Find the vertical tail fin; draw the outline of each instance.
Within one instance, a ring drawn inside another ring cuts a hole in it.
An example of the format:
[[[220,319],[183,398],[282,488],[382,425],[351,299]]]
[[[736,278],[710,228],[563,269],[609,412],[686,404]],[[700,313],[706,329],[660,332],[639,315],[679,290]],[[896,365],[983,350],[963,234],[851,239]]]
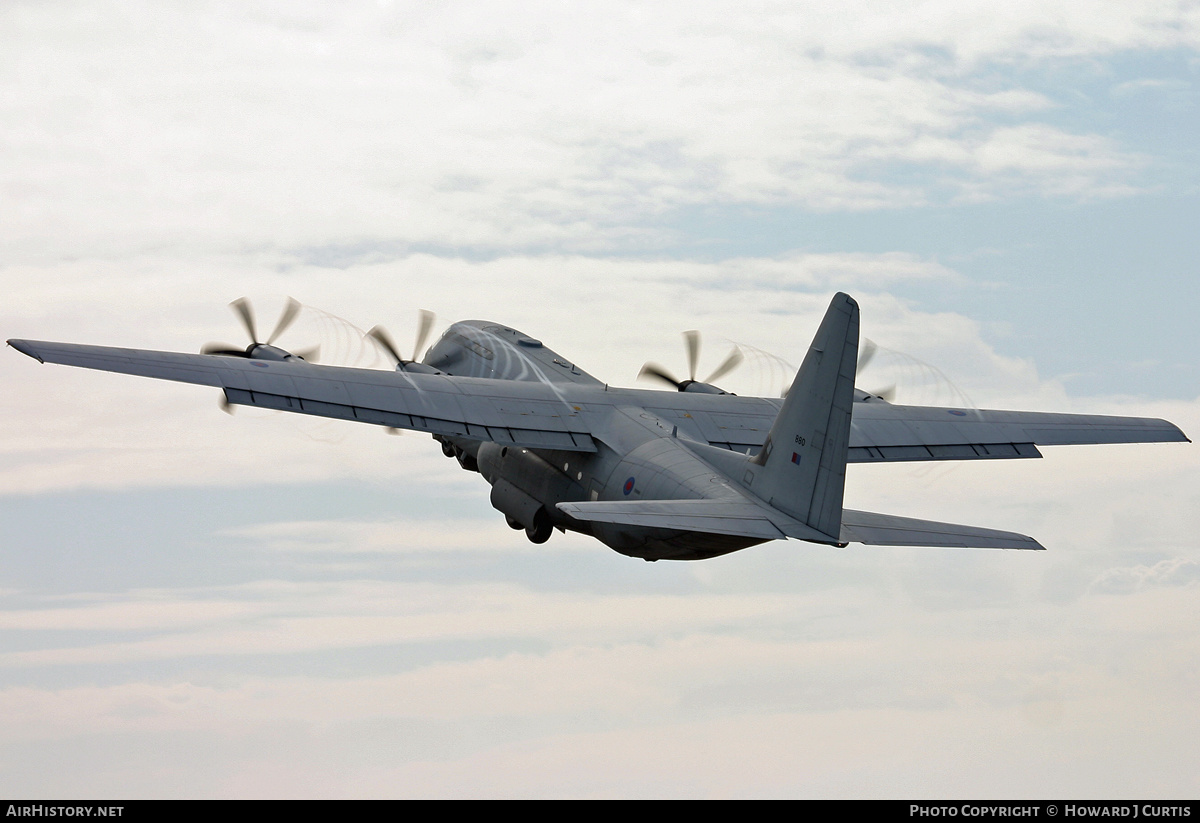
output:
[[[758,465],[746,479],[755,494],[773,507],[807,524],[834,543],[839,542],[859,334],[859,311],[855,300],[840,292],[833,298],[759,455],[752,462]]]

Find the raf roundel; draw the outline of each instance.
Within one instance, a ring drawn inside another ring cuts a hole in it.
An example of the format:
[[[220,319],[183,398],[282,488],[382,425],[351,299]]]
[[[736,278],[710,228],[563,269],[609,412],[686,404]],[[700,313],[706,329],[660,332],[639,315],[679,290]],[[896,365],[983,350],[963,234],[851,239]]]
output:
[[[634,487],[635,483],[635,477],[629,477],[625,482],[623,487],[623,491],[624,495],[628,496],[632,491]]]

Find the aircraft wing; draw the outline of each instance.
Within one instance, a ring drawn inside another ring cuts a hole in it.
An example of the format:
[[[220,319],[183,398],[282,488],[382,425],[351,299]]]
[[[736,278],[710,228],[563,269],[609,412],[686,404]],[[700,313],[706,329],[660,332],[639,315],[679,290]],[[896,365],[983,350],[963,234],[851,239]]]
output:
[[[261,407],[534,448],[592,452],[597,450],[577,407],[564,398],[562,387],[542,383],[324,366],[298,361],[276,361],[198,354],[189,354],[10,339],[9,345],[43,363],[54,363],[222,388],[231,403]]]
[[[534,448],[595,452],[595,437],[602,437],[608,412],[631,406],[696,440],[739,452],[757,452],[782,405],[779,400],[686,392],[616,389],[606,386],[552,384],[548,382],[461,377],[316,365],[300,361],[279,361],[130,349],[13,339],[8,344],[39,361],[217,387],[234,403]],[[1041,457],[1038,445],[1188,441],[1184,433],[1168,421],[1146,418],[901,406],[884,403],[854,402],[847,462],[884,462]]]
[[[1168,421],[1158,419],[1074,414],[907,406],[857,401],[853,406],[848,453],[848,463],[929,461],[1042,457],[1037,446],[1189,441],[1182,431]],[[779,410],[779,400],[679,393],[678,399],[648,403],[652,412],[706,443],[738,452],[757,453]]]
[[[1161,419],[1053,413],[896,406],[879,403],[856,403],[852,425],[849,462],[912,461],[1041,457],[1036,446],[1188,441],[1187,437],[1173,424]]]

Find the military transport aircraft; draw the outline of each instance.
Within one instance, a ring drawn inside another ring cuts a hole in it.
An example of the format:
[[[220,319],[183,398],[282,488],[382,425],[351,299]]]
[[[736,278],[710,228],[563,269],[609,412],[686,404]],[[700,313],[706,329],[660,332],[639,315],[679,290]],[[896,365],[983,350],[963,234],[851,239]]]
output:
[[[859,334],[859,307],[848,295],[835,295],[785,399],[739,397],[696,379],[674,381],[677,391],[622,389],[605,385],[532,337],[501,324],[469,320],[453,324],[420,362],[404,359],[382,329],[370,332],[396,360],[395,372],[318,365],[272,344],[299,309],[290,302],[269,340],[259,343],[248,303],[234,302],[253,341],[245,350],[211,345],[198,355],[11,339],[8,344],[36,360],[222,388],[227,402],[431,433],[446,454],[491,483],[491,504],[535,543],[546,542],[555,528],[590,534],[620,553],[649,560],[710,558],[771,540],[791,538],[840,547],[852,542],[881,545],[1043,549],[1034,539],[1016,533],[843,509],[844,480],[847,463],[1036,458],[1040,445],[1188,441],[1176,425],[1157,419],[902,406],[855,388]]]

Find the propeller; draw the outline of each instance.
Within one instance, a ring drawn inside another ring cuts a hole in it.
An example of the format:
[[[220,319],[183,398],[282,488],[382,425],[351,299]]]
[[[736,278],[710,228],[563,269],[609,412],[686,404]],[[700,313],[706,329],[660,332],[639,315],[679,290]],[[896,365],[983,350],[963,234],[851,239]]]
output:
[[[402,370],[407,366],[415,363],[426,343],[436,317],[433,312],[422,309],[419,313],[418,327],[412,360],[406,360],[400,352],[399,348],[388,332],[380,325],[374,326],[367,332],[367,336],[387,352],[395,362],[397,368]],[[402,429],[389,426],[384,428],[387,434],[394,435],[401,435],[405,433]]]
[[[861,374],[874,358],[878,351],[878,345],[868,338],[864,338],[860,347],[858,360],[856,366],[856,377]],[[867,393],[890,403],[895,401],[897,386],[893,383],[878,390],[872,390]]]
[[[391,336],[381,325],[376,325],[368,331],[367,335],[390,355],[398,367],[402,367],[412,363],[417,362],[426,343],[435,320],[436,316],[433,312],[422,309],[419,313],[418,327],[412,360],[404,358]]]
[[[874,357],[878,350],[878,345],[868,338],[864,338],[863,343],[859,350],[858,358],[856,366],[856,372],[861,373]]]
[[[639,378],[650,377],[666,382],[680,391],[687,391],[689,385],[697,382],[696,377],[700,347],[700,333],[694,329],[683,333],[688,363],[689,378],[684,381],[678,380],[661,366],[647,361],[639,373]],[[744,356],[740,348],[736,344],[723,362],[702,382],[709,385],[729,373],[744,361]]]
[[[201,353],[206,354],[249,358],[254,356],[254,350],[261,346],[273,346],[276,339],[294,322],[302,307],[298,300],[289,297],[273,330],[265,341],[259,340],[253,307],[248,299],[243,297],[234,301],[229,304],[241,322],[251,340],[251,344],[243,350],[223,343],[209,343],[201,348]],[[319,345],[291,353],[308,362],[314,362],[319,354]]]
[[[286,359],[293,356],[308,362],[316,362],[321,347],[317,346],[291,352],[276,348],[273,342],[294,322],[302,307],[298,301],[289,297],[274,328],[265,342],[259,340],[253,307],[247,298],[241,297],[229,304],[241,322],[251,340],[250,344],[244,349],[221,343],[209,343],[201,348],[201,354],[249,358]],[[234,414],[234,407],[223,393],[219,401],[219,406],[222,411],[230,415]]]

